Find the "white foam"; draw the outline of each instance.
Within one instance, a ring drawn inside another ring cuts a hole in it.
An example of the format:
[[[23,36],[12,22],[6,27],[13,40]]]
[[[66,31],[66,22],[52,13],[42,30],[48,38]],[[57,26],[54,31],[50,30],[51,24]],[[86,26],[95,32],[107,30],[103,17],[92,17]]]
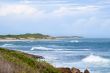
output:
[[[33,47],[29,50],[52,50],[52,48],[43,47],[39,46],[41,47]]]
[[[16,46],[14,44],[3,44],[2,47],[9,47]]]
[[[76,49],[74,50],[81,51],[79,50],[84,51],[89,51],[91,49]]]
[[[51,48],[40,46],[38,47],[33,47],[30,49],[31,51],[36,50],[40,50],[44,51],[42,50],[46,51],[50,51],[63,52],[67,52],[80,51],[89,51],[91,49],[70,49],[58,48]]]
[[[82,60],[83,62],[96,65],[110,65],[110,59],[108,59],[98,56],[92,54],[88,56]]]
[[[69,42],[74,43],[78,43],[80,41],[76,40],[72,40]]]
[[[51,48],[45,47],[39,46],[41,47],[33,47],[29,50],[40,50],[53,51],[68,51],[70,49],[65,49],[55,48]]]

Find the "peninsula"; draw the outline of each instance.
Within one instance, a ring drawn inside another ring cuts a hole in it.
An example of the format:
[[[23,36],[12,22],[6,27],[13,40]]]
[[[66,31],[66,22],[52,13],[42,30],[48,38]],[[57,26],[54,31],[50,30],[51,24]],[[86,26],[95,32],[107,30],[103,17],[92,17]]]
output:
[[[11,34],[5,35],[0,35],[0,40],[31,40],[44,39],[53,39],[55,38],[51,36],[38,33],[33,34],[29,33],[25,33],[27,34],[21,34],[15,35]]]
[[[54,36],[46,35],[39,33],[33,33],[35,34],[29,33],[25,33],[27,34],[20,34],[16,35],[12,34],[4,35],[0,35],[0,40],[4,40],[2,41],[7,40],[35,40],[48,39],[66,39],[64,38],[68,39],[72,39],[70,38],[77,39],[84,38],[80,36]]]

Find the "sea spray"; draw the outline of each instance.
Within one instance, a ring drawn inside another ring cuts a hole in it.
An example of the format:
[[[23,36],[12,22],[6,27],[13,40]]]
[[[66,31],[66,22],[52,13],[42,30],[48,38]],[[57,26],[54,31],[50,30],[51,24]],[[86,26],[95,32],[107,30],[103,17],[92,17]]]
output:
[[[110,65],[110,59],[109,59],[99,56],[91,54],[92,55],[90,55],[85,58],[81,60],[84,62],[90,64],[99,65],[103,66],[106,65]]]

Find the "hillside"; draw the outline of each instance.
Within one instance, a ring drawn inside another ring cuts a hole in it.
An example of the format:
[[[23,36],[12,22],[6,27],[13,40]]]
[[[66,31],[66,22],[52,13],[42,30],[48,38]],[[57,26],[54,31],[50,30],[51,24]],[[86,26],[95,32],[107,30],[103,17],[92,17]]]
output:
[[[51,36],[38,33],[34,34],[27,33],[27,34],[12,35],[11,34],[9,35],[0,35],[0,39],[15,40],[18,39],[20,40],[31,39],[52,39],[54,37],[51,37]]]
[[[60,73],[55,69],[57,68],[55,68],[49,64],[44,61],[41,61],[39,58],[35,57],[31,56],[33,55],[26,54],[18,51],[10,50],[2,48],[0,48],[0,73]]]

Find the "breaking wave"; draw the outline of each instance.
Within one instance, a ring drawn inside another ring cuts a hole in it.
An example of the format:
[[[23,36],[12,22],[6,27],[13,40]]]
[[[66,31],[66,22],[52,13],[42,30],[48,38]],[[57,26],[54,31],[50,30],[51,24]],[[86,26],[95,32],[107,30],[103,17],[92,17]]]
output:
[[[92,54],[86,57],[87,58],[82,59],[83,62],[96,65],[110,65],[110,59],[105,58],[100,56],[97,56]]]
[[[10,47],[15,46],[17,45],[11,44],[4,44],[0,47]]]
[[[41,47],[33,47],[29,50],[33,50],[31,51],[36,50],[49,51],[72,51],[69,49],[64,49],[52,48],[45,47],[39,46]]]
[[[69,42],[74,43],[78,43],[80,41],[76,40],[72,40]]]
[[[29,50],[52,50],[52,48],[42,47],[33,47]]]
[[[35,50],[48,51],[89,51],[91,49],[71,49],[59,48],[51,48],[39,46],[40,47],[33,47],[30,49],[31,51]]]
[[[91,49],[74,49],[72,50],[81,51],[89,51]]]

